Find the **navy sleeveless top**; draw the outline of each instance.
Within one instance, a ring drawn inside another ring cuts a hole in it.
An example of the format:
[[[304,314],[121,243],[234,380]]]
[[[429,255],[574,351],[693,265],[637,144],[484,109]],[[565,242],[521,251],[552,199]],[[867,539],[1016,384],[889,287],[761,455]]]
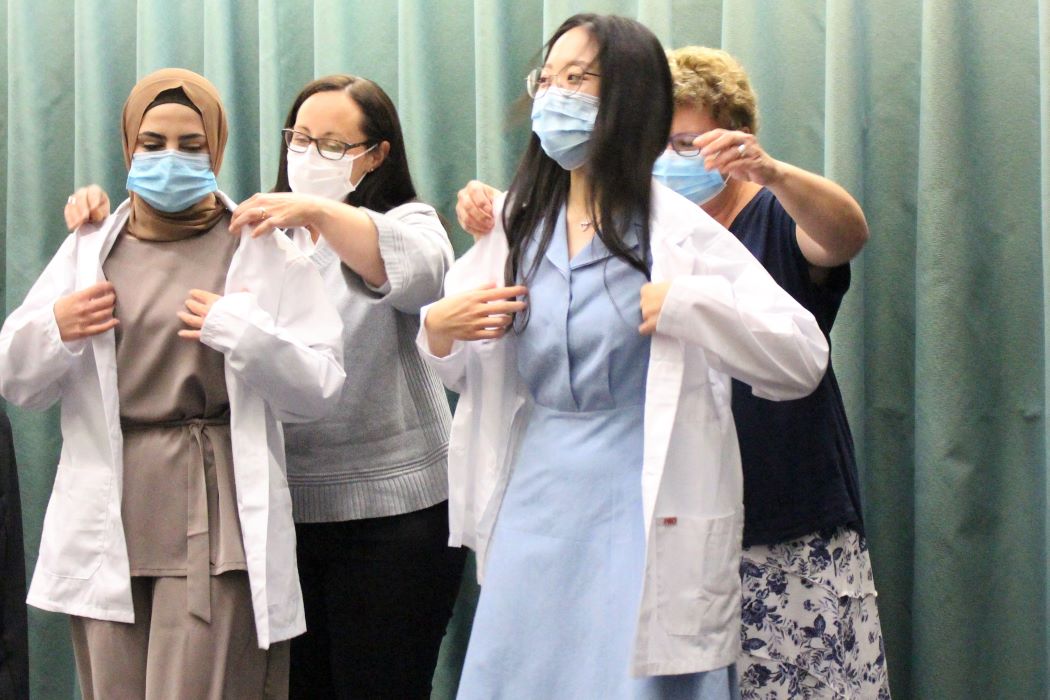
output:
[[[733,380],[732,409],[738,432],[744,477],[745,546],[784,542],[820,530],[846,526],[863,533],[858,477],[852,438],[836,378],[829,361],[828,370],[813,394],[798,400],[775,402],[755,397],[749,385]],[[729,227],[779,285],[814,315],[825,336],[829,335],[843,297],[850,284],[850,269],[848,263],[832,269],[823,284],[815,284],[810,277],[810,266],[797,244],[795,223],[770,190],[763,188],[740,212]]]

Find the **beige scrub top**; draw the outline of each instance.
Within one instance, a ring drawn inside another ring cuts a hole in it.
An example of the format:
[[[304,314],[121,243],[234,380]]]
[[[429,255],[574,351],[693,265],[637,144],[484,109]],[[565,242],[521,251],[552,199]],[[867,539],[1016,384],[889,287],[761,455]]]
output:
[[[116,359],[121,423],[124,439],[124,472],[122,514],[132,576],[187,576],[189,611],[210,620],[209,576],[246,568],[236,497],[223,355],[195,340],[181,339],[176,333],[187,327],[178,317],[191,288],[222,294],[228,269],[239,240],[228,233],[228,215],[208,232],[174,241],[142,240],[122,231],[102,267],[116,291]]]

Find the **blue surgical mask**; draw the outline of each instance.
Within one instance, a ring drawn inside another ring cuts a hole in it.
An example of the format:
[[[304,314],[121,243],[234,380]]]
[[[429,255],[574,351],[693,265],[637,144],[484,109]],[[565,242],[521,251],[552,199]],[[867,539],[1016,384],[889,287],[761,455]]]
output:
[[[683,156],[669,149],[658,157],[654,164],[653,175],[656,180],[695,203],[701,205],[711,200],[725,188],[726,182],[722,175],[716,170],[707,170],[704,166],[704,158],[700,156]]]
[[[579,93],[571,93],[557,87],[552,87],[534,100],[532,111],[532,130],[538,137],[544,152],[566,170],[576,169],[586,162],[588,145],[594,126],[599,104],[598,97]]]
[[[207,153],[188,153],[176,150],[134,153],[127,180],[127,189],[139,195],[153,208],[166,213],[183,211],[218,189],[216,180],[211,168],[210,158]]]

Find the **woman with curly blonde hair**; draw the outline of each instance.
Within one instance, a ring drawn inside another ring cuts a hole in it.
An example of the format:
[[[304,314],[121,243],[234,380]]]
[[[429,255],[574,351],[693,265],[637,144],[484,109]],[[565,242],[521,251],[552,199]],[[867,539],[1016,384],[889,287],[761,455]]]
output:
[[[772,402],[754,395],[747,384],[734,380],[732,398],[744,473],[745,528],[741,576],[743,582],[741,684],[742,697],[889,697],[884,651],[863,521],[853,442],[835,374],[830,364],[824,378],[812,395],[792,401]],[[869,235],[861,207],[842,187],[820,176],[769,156],[758,140],[757,98],[743,67],[725,51],[703,47],[688,47],[669,52],[676,107],[668,148],[655,165],[654,176],[699,205],[743,242],[782,288],[813,313],[828,338],[850,279],[849,261],[860,252]]]

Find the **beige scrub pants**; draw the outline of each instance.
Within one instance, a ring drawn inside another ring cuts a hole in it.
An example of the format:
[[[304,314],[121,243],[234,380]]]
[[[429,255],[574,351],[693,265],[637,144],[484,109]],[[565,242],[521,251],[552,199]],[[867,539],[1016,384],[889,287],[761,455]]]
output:
[[[211,577],[211,624],[187,612],[186,577],[132,577],[132,595],[136,622],[131,624],[71,616],[72,639],[83,700],[223,700],[288,698],[289,642],[274,643],[267,651],[258,648],[253,616],[250,589],[246,572],[234,571]]]

